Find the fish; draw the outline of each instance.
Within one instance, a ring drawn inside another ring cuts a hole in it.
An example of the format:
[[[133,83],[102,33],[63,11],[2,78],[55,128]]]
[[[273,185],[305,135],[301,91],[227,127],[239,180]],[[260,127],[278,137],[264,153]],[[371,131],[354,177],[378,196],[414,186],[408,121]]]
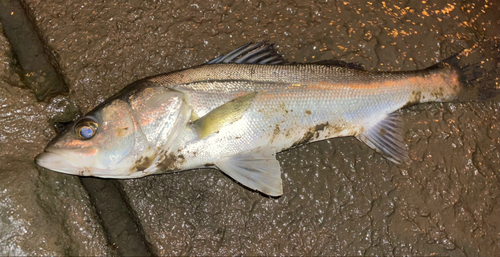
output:
[[[283,194],[280,163],[276,159],[276,153],[304,144],[337,137],[353,136],[395,164],[408,161],[408,153],[403,134],[403,123],[399,109],[421,103],[486,99],[498,95],[498,42],[494,41],[488,48],[481,46],[465,50],[426,69],[413,71],[379,72],[363,70],[358,66],[340,62],[302,64],[289,62],[267,42],[249,43],[202,65],[142,79],[131,84],[74,122],[57,135],[35,159],[36,164],[47,169],[72,175],[122,179],[138,178],[154,174],[175,172],[194,169],[218,169],[245,187],[275,197]]]

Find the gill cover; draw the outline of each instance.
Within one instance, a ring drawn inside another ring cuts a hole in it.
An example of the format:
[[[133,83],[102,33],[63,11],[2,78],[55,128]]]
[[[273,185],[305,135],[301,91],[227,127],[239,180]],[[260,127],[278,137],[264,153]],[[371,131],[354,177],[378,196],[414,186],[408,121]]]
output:
[[[150,146],[157,150],[165,146],[169,146],[188,122],[191,115],[191,110],[185,102],[183,93],[174,90],[159,86],[145,88],[128,98],[129,102],[134,114],[134,116],[140,127],[142,133]],[[156,83],[147,82],[154,85]]]

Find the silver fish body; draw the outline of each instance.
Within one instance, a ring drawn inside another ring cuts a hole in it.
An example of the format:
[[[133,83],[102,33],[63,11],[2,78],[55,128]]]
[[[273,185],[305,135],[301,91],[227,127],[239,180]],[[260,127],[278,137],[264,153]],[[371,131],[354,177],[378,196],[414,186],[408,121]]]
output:
[[[293,65],[268,65],[269,61],[280,62],[271,47],[261,44],[246,52],[229,53],[225,58],[261,60],[261,64],[235,63],[222,61],[148,78],[132,84],[76,122],[54,140],[36,160],[39,165],[57,171],[72,174],[116,178],[133,178],[159,173],[201,168],[218,168],[247,187],[275,196],[282,194],[280,166],[275,157],[276,153],[301,144],[335,137],[354,136],[394,162],[403,161],[407,156],[405,145],[403,141],[401,120],[396,111],[406,106],[423,102],[450,101],[456,98],[463,87],[457,69],[448,65],[414,72],[371,72],[339,66],[307,64]]]
[[[355,136],[372,127],[390,114],[408,104],[430,101],[449,101],[456,97],[459,86],[456,74],[451,70],[426,71],[419,73],[374,73],[331,66],[307,65],[279,66],[222,64],[198,67],[188,73],[215,74],[229,74],[226,78],[213,81],[196,81],[200,74],[190,82],[168,87],[184,94],[190,107],[198,117],[202,117],[216,108],[234,99],[252,92],[259,92],[241,119],[222,128],[217,134],[200,140],[192,140],[185,137],[182,141],[181,153],[187,159],[180,169],[197,168],[207,163],[213,163],[217,157],[229,155],[259,147],[272,147],[278,152],[299,144],[340,136]],[[161,76],[149,79],[161,85],[170,79]],[[251,78],[246,74],[257,74]],[[234,74],[245,74],[240,76]]]

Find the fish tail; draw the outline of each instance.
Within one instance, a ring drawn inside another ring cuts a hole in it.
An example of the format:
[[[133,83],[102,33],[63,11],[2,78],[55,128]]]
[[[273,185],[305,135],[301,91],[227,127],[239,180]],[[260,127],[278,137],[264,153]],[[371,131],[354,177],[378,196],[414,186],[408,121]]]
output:
[[[500,43],[499,39],[488,39],[476,44],[472,48],[466,49],[446,59],[437,65],[440,68],[449,67],[456,72],[460,89],[457,95],[458,101],[482,101],[494,99],[499,99],[500,93]]]

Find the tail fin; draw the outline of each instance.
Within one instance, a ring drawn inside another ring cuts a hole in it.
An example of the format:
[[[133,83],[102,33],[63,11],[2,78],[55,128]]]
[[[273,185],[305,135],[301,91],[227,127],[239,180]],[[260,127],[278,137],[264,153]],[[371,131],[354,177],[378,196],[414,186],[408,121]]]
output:
[[[493,39],[488,39],[478,43],[469,49],[465,49],[459,53],[445,60],[439,64],[445,66],[450,66],[458,72],[460,82],[463,86],[458,96],[458,101],[473,101],[478,100],[482,101],[495,99],[496,100],[500,99],[500,40],[497,38]]]

